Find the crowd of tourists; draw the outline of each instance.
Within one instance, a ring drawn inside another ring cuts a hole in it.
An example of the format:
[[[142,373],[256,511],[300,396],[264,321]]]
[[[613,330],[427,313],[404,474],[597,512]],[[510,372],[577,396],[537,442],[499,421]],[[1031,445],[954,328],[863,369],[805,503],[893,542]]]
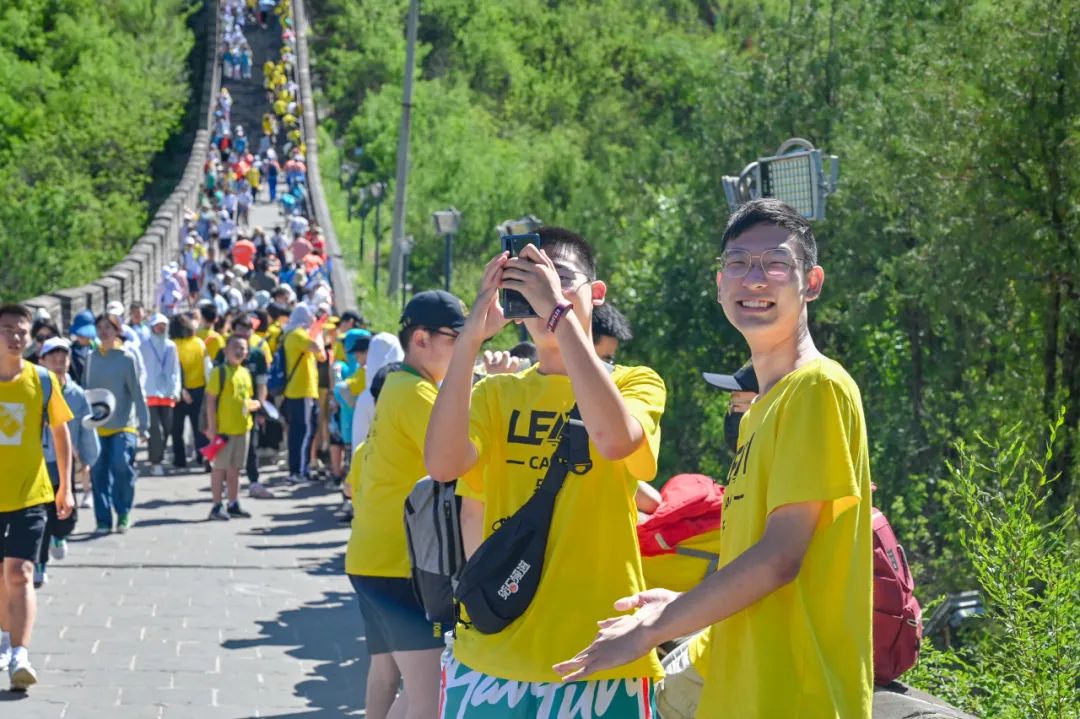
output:
[[[244,30],[282,32],[282,54],[262,64],[268,105],[258,146],[251,147],[226,87],[216,99],[213,141],[199,206],[188,211],[151,306],[110,302],[102,313],[80,312],[66,328],[19,305],[0,306],[0,459],[18,475],[0,480],[0,656],[17,690],[37,681],[27,650],[34,616],[34,588],[47,582],[47,562],[64,558],[78,508],[93,510],[97,535],[131,530],[137,480],[136,450],[145,441],[150,476],[200,469],[210,473],[209,521],[248,519],[239,488],[246,474],[250,499],[272,498],[279,454],[286,483],[340,484],[351,532],[344,567],[362,612],[370,664],[363,696],[366,715],[373,718],[650,717],[717,716],[722,705],[745,717],[869,717],[873,684],[870,478],[860,392],[841,365],[818,352],[807,327],[807,304],[819,297],[824,280],[811,227],[801,215],[776,200],[753,201],[734,212],[721,241],[716,283],[723,312],[748,343],[753,362],[732,375],[707,375],[705,380],[733,394],[722,435],[736,456],[723,486],[698,475],[677,477],[655,491],[666,386],[653,368],[617,364],[618,344],[632,338],[628,321],[609,304],[591,244],[572,230],[544,226],[515,254],[503,251],[487,262],[471,308],[445,290],[420,291],[407,302],[396,327],[369,328],[357,311],[335,313],[324,237],[307,212],[306,177],[288,1],[222,2],[226,79],[250,82],[253,57]],[[499,352],[483,347],[513,318],[530,338]],[[693,701],[682,701],[670,679],[689,668],[698,678]],[[519,293],[529,312],[508,319],[507,291]],[[274,207],[271,226],[253,224],[256,208]]]

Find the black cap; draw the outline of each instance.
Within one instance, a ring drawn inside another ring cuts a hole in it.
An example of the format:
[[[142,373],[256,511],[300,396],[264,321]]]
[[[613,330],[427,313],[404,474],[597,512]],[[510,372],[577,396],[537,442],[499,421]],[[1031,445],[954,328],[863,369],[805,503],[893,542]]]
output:
[[[458,331],[465,325],[466,317],[466,308],[463,302],[452,294],[442,290],[428,290],[416,294],[409,300],[401,317],[400,323],[402,327],[419,326],[431,328],[447,327]]]
[[[359,327],[366,325],[366,323],[362,315],[357,310],[347,310],[342,312],[339,318],[339,324],[346,321],[351,320]]]
[[[755,372],[750,362],[748,362],[732,375],[719,374],[704,372],[703,377],[708,383],[719,388],[730,391],[745,391],[759,393],[759,388]]]

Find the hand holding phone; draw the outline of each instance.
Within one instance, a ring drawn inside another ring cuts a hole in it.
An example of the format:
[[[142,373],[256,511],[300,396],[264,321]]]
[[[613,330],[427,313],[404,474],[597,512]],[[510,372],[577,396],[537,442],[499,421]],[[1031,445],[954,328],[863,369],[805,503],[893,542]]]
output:
[[[500,303],[503,309],[504,316],[508,319],[524,319],[538,316],[530,304],[521,293],[513,290],[500,289]],[[542,241],[538,234],[531,234],[502,236],[502,248],[504,252],[509,252],[510,258],[516,258],[525,247],[531,243],[540,250]]]

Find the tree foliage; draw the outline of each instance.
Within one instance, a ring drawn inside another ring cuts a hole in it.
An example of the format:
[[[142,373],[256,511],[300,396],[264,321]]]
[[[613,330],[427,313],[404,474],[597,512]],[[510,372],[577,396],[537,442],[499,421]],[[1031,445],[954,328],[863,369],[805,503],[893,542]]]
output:
[[[728,210],[719,181],[796,135],[841,158],[840,191],[829,200],[828,219],[815,226],[827,279],[823,297],[812,306],[811,323],[820,347],[847,367],[862,388],[872,450],[876,499],[908,546],[925,597],[975,585],[978,572],[962,539],[968,526],[950,484],[948,462],[958,463],[956,440],[1013,424],[1024,442],[1047,442],[1046,427],[1066,408],[1047,473],[1058,481],[1038,486],[1048,516],[1076,512],[1080,391],[1080,8],[1078,0],[793,0],[753,3],[736,0],[521,0],[425,0],[422,4],[406,229],[418,242],[412,265],[418,288],[441,283],[441,247],[429,213],[453,203],[465,213],[456,256],[455,290],[471,300],[477,267],[498,248],[494,224],[526,213],[578,229],[596,245],[610,297],[633,320],[636,337],[622,357],[658,368],[669,386],[660,475],[701,470],[722,477],[730,457],[723,448],[722,423],[727,397],[702,383],[701,370],[734,370],[747,358],[747,348],[716,305],[712,263]],[[343,149],[362,148],[358,184],[394,177],[407,1],[314,0],[317,69],[329,128]]]
[[[187,57],[194,41],[185,21],[195,8],[190,0],[11,0],[0,11],[0,133],[0,183],[7,197],[0,205],[0,251],[6,260],[0,273],[3,298],[14,300],[90,281],[104,268],[124,255],[147,222],[143,193],[151,160],[176,127],[189,96]]]

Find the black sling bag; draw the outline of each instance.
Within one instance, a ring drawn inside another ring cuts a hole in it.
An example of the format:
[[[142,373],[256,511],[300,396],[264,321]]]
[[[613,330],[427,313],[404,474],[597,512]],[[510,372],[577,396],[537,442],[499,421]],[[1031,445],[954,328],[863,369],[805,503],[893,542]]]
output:
[[[523,614],[536,594],[540,582],[548,538],[557,496],[568,474],[585,474],[592,468],[588,434],[575,404],[561,432],[558,444],[541,485],[526,503],[487,538],[465,564],[456,584],[454,599],[467,610],[470,625],[483,634],[497,634]]]

